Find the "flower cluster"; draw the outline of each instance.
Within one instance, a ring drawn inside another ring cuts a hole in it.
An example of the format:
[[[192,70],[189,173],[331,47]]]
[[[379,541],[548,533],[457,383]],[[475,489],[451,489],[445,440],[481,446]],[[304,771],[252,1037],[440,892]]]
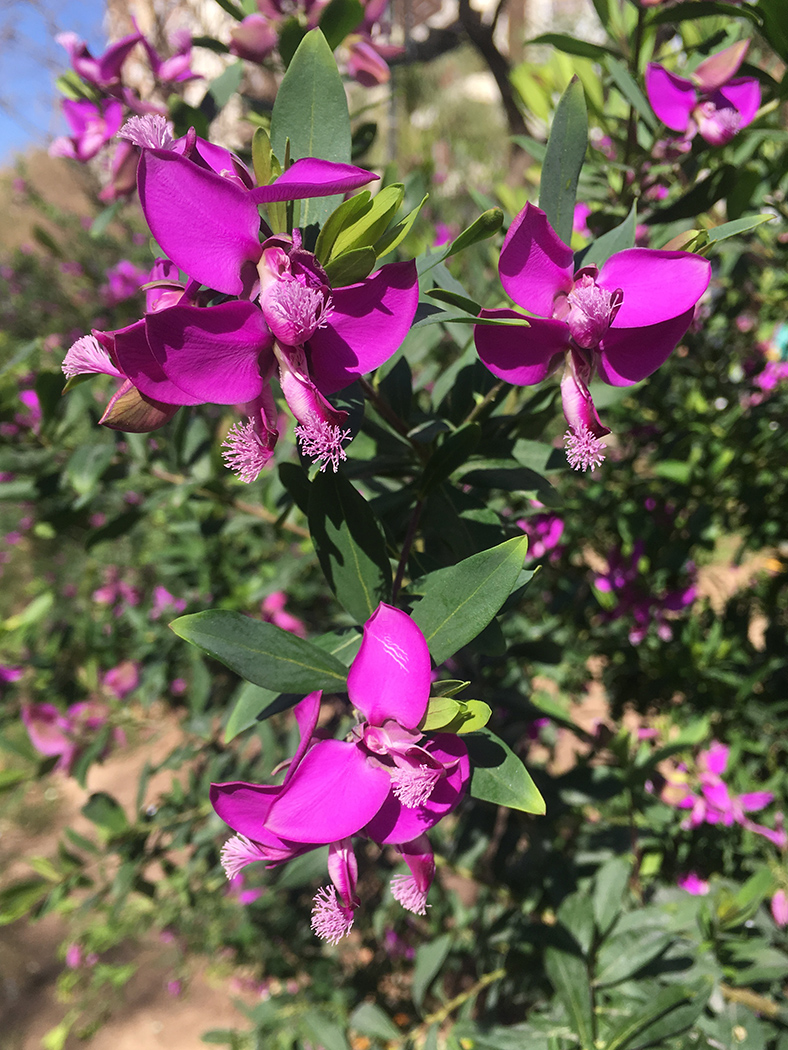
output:
[[[629,640],[632,645],[639,645],[646,637],[652,625],[656,625],[656,632],[661,641],[670,641],[673,636],[669,613],[674,616],[692,605],[698,595],[694,581],[695,571],[694,565],[687,566],[690,581],[686,587],[657,594],[651,593],[639,567],[644,551],[644,542],[638,539],[631,554],[627,556],[618,548],[607,554],[607,572],[596,575],[594,585],[599,592],[613,596],[617,603],[606,615],[608,620],[628,618],[635,622],[629,633]]]
[[[22,704],[21,715],[32,745],[42,756],[58,758],[54,768],[69,775],[83,751],[95,738],[97,733],[108,723],[109,709],[106,704],[98,700],[89,700],[72,704],[64,714],[53,704],[46,702]],[[126,737],[122,730],[115,727],[100,758],[105,758],[113,746],[124,746]],[[108,689],[117,688],[108,683]]]
[[[95,157],[117,134],[127,114],[166,114],[166,108],[143,99],[122,81],[123,66],[139,43],[144,48],[156,83],[167,88],[200,77],[191,68],[192,39],[188,30],[178,29],[170,38],[171,57],[163,58],[141,31],[132,17],[134,31],[111,45],[102,55],[94,57],[85,42],[72,32],[61,33],[55,39],[66,51],[74,71],[82,81],[82,97],[62,100],[62,110],[72,134],[55,139],[50,148],[50,155],[74,159],[84,163]],[[129,141],[122,141],[115,146],[110,164],[110,179],[99,197],[108,202],[131,194],[135,187],[137,152]]]
[[[138,176],[140,202],[153,235],[168,257],[157,261],[150,276],[146,314],[140,321],[115,332],[96,331],[73,344],[62,365],[67,376],[101,371],[122,380],[100,422],[114,429],[143,432],[162,426],[181,406],[203,404],[242,405],[248,422],[233,425],[225,442],[225,461],[246,483],[255,479],[272,456],[278,436],[278,416],[270,381],[277,373],[283,395],[295,418],[303,451],[326,467],[345,458],[347,412],[335,409],[326,398],[391,357],[410,329],[419,296],[416,269],[412,262],[387,264],[358,283],[334,288],[315,254],[302,247],[300,232],[274,235],[261,221],[257,205],[344,193],[378,177],[357,167],[309,158],[298,160],[268,186],[256,187],[250,172],[234,154],[197,137],[193,131],[176,141],[163,117],[149,116],[130,120],[123,133],[141,149]],[[178,269],[187,273],[187,283],[178,280]]]
[[[419,727],[428,709],[431,676],[430,655],[423,634],[406,613],[382,603],[364,626],[363,642],[348,675],[348,697],[361,718],[344,740],[322,739],[316,731],[322,694],[315,691],[294,708],[302,738],[281,785],[261,785],[239,782],[212,785],[211,800],[216,812],[236,833],[221,850],[227,878],[233,879],[247,864],[263,860],[271,868],[322,845],[329,845],[328,870],[332,885],[322,888],[314,898],[312,929],[333,944],[350,930],[359,901],[357,894],[358,870],[351,839],[355,834],[398,849],[411,872],[394,877],[391,894],[408,910],[423,915],[434,872],[433,854],[425,833],[460,802],[470,774],[467,751],[460,737],[448,732],[425,737]]]
[[[258,0],[259,11],[249,14],[230,31],[229,52],[247,60],[261,64],[277,47],[281,30],[295,16],[306,30],[316,28],[328,0],[301,0],[296,5],[282,0]],[[365,87],[388,83],[390,72],[387,61],[402,55],[405,49],[385,41],[390,28],[383,17],[389,0],[363,0],[363,17],[361,23],[345,39],[342,48],[345,68],[349,76]]]
[[[734,796],[723,778],[728,762],[730,748],[714,740],[708,749],[698,755],[693,775],[684,764],[680,764],[668,774],[660,796],[662,801],[675,808],[691,811],[681,826],[687,830],[696,828],[703,824],[729,826],[737,824],[767,839],[780,849],[788,849],[788,835],[783,826],[783,815],[781,811],[775,815],[775,828],[770,828],[752,821],[746,814],[763,810],[775,800],[772,792],[760,791]]]
[[[692,322],[695,306],[708,286],[712,270],[707,260],[687,252],[633,248],[613,254],[600,269],[591,264],[575,271],[572,250],[554,232],[544,212],[529,202],[507,230],[499,262],[499,275],[506,293],[530,315],[507,309],[484,309],[479,317],[509,324],[481,324],[474,326],[474,339],[481,361],[498,377],[516,385],[538,385],[564,362],[561,392],[564,413],[569,426],[565,439],[568,462],[576,469],[592,470],[604,461],[604,436],[611,431],[600,422],[588,385],[594,373],[611,386],[630,386],[649,376],[666,360]]]

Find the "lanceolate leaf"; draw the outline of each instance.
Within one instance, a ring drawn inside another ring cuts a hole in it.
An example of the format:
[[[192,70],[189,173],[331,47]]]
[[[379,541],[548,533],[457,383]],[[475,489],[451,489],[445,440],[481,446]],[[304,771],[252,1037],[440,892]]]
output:
[[[518,579],[527,550],[527,536],[515,538],[464,560],[456,565],[430,573],[419,588],[423,596],[413,609],[412,617],[424,633],[434,660],[438,665],[477,636],[489,623],[504,603]]]
[[[614,254],[621,251],[635,246],[637,216],[636,215],[636,206],[633,202],[631,210],[623,222],[598,238],[583,252],[578,260],[579,265],[586,266],[594,264],[600,267]]]
[[[271,127],[271,143],[277,158],[284,159],[286,138],[290,139],[290,154],[293,160],[312,157],[343,163],[350,163],[351,139],[350,120],[344,88],[332,53],[321,30],[317,29],[307,33],[294,55],[277,93],[273,109]],[[301,222],[303,226],[324,221],[341,201],[341,196],[309,199],[302,203]]]
[[[465,736],[472,768],[470,790],[471,797],[542,816],[546,810],[544,799],[521,761],[506,744],[485,727]]]
[[[585,98],[582,85],[577,77],[573,77],[560,100],[554,116],[541,176],[539,202],[551,225],[561,239],[567,244],[571,241],[578,179],[587,148],[588,126]]]
[[[178,618],[170,626],[177,635],[197,646],[248,681],[274,692],[308,693],[318,689],[344,691],[346,686],[346,668],[335,657],[304,640],[271,624],[253,620],[239,613],[222,610],[211,610]]]
[[[580,1046],[585,1050],[590,1050],[595,1045],[594,1018],[591,991],[585,962],[581,957],[555,947],[549,947],[545,953],[545,967],[547,975],[555,990],[558,998],[564,1007],[574,1030],[580,1039]]]
[[[392,576],[383,533],[376,517],[366,501],[343,475],[327,471],[317,475],[311,487],[309,507],[309,527],[318,558],[329,585],[342,605],[359,624],[367,620],[382,601],[389,601],[391,597]]]

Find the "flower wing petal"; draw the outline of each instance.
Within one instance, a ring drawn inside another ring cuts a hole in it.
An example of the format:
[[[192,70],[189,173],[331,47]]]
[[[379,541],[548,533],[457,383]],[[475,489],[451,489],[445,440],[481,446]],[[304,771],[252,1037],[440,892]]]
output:
[[[740,118],[737,129],[741,129],[751,123],[761,103],[761,91],[759,82],[754,78],[744,77],[733,80],[722,86],[712,99],[719,108],[727,104],[737,110]]]
[[[671,73],[658,64],[650,63],[647,68],[645,76],[645,85],[649,101],[657,117],[669,128],[676,131],[687,132],[690,123],[692,110],[698,101],[698,94],[695,85],[689,80]]]
[[[261,253],[259,234],[260,219],[257,208],[248,191],[236,183],[194,163],[174,151],[144,149],[138,168],[138,186],[141,205],[153,235],[165,254],[191,277],[212,288],[229,294],[240,295],[244,288],[243,270],[257,264]]]
[[[142,394],[165,404],[178,405],[190,405],[200,403],[200,399],[192,396],[182,389],[166,375],[152,351],[147,338],[145,321],[143,320],[113,333],[114,356],[122,372]]]
[[[508,295],[519,305],[531,313],[544,318],[552,318],[555,296],[562,291],[567,292],[572,288],[573,268],[573,252],[555,233],[542,210],[529,203],[511,224],[504,240],[499,262],[500,279]]]
[[[297,160],[271,184],[257,188],[250,193],[251,199],[256,203],[298,200],[307,198],[328,196],[353,190],[379,178],[376,174],[353,165],[328,161],[311,157]]]
[[[295,774],[271,807],[266,826],[274,834],[288,841],[308,843],[330,843],[354,835],[371,819],[383,803],[390,790],[391,780],[386,770],[368,761],[363,751],[353,743],[335,740],[318,742],[303,758]]]
[[[564,321],[528,318],[529,326],[501,326],[479,325],[474,327],[474,341],[481,360],[493,374],[514,385],[527,386],[540,383],[549,375],[569,343],[569,329]],[[508,309],[482,310],[481,317],[524,319],[524,315]]]
[[[310,373],[321,393],[330,394],[348,385],[358,377],[377,367],[395,353],[409,331],[418,303],[418,277],[414,262],[387,264],[361,283],[332,290],[332,312],[327,326],[316,330],[307,344],[311,353]]]
[[[651,326],[624,329],[610,328],[602,341],[597,362],[597,371],[604,382],[614,386],[624,386],[639,382],[655,371],[669,356],[691,323],[695,308],[691,308],[680,316]]]
[[[210,307],[177,306],[148,315],[145,322],[151,351],[165,374],[199,403],[236,404],[255,400],[260,394],[265,383],[261,375],[261,356],[265,365],[271,365],[267,358],[272,357],[270,333],[259,309],[251,303],[241,300]]]
[[[711,277],[711,265],[708,260],[688,252],[632,248],[617,253],[607,260],[597,278],[598,286],[610,292],[619,289],[623,290],[623,302],[612,324],[613,329],[632,328],[653,325],[682,315],[697,303],[707,288]]]
[[[385,720],[394,719],[402,726],[412,730],[421,721],[429,701],[431,670],[429,650],[421,630],[407,614],[382,602],[365,624],[362,645],[352,664],[348,677],[348,694],[351,702],[373,726],[382,726]]]

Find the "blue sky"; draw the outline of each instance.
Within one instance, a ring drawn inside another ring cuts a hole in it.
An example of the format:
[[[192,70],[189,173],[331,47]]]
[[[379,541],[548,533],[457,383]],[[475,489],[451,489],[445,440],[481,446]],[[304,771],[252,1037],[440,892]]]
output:
[[[0,9],[0,168],[12,164],[16,153],[33,146],[46,147],[53,136],[66,130],[57,112],[56,77],[69,68],[67,54],[52,38],[56,31],[72,30],[87,41],[94,53],[102,51],[105,45],[102,23],[104,8],[102,0],[14,0]]]

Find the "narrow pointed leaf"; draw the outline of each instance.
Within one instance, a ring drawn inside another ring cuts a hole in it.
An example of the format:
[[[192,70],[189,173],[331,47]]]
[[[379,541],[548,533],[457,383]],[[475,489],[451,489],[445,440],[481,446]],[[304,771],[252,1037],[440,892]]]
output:
[[[554,947],[549,947],[545,953],[545,970],[568,1016],[574,1031],[580,1038],[580,1046],[586,1050],[590,1050],[595,1045],[594,1018],[591,991],[585,962],[581,957]]]
[[[522,535],[464,560],[456,565],[430,573],[422,582],[420,589],[423,596],[413,609],[412,617],[424,633],[436,665],[441,663],[478,635],[498,612],[518,580],[528,546],[527,537]]]
[[[485,211],[468,227],[457,236],[448,246],[440,258],[445,259],[469,247],[474,244],[493,236],[500,230],[503,222],[503,212],[500,208],[494,207]]]
[[[425,294],[432,298],[449,304],[459,309],[465,310],[476,317],[480,312],[482,308],[480,304],[468,297],[446,289],[435,288],[427,290]]]
[[[239,613],[222,610],[211,610],[180,617],[169,625],[178,636],[195,645],[250,682],[275,692],[309,693],[318,689],[344,691],[346,687],[346,668],[335,657],[304,640],[271,624],[253,620]]]
[[[360,625],[368,619],[382,601],[389,601],[391,597],[392,575],[383,532],[377,518],[367,502],[342,474],[325,471],[317,475],[311,486],[309,509],[309,527],[318,558],[329,585],[344,608]]]
[[[345,201],[336,208],[322,226],[316,243],[315,254],[318,259],[324,266],[331,257],[335,241],[344,228],[350,225],[371,207],[371,194],[369,190],[364,190]]]
[[[648,1047],[665,1046],[668,1039],[690,1027],[697,1019],[704,1009],[711,990],[710,986],[703,987],[671,986],[661,990],[648,1002],[644,1004],[640,1013],[629,1018],[609,1035],[605,1045],[607,1050],[644,1050]]]
[[[377,193],[366,210],[350,224],[345,226],[338,235],[331,252],[332,257],[353,249],[372,247],[386,229],[399,208],[404,197],[404,185],[394,184],[384,188]]]
[[[579,263],[583,266],[594,265],[601,267],[612,255],[635,246],[637,217],[636,212],[636,206],[633,202],[631,210],[623,222],[598,238],[580,255]]]
[[[472,797],[529,813],[543,815],[546,810],[545,801],[522,762],[503,741],[485,727],[465,736],[472,769],[469,791]]]
[[[582,84],[577,77],[573,77],[560,100],[554,116],[541,175],[539,204],[558,236],[568,245],[571,240],[578,179],[587,148],[588,124],[585,100]]]
[[[315,29],[306,34],[295,53],[279,88],[272,112],[271,141],[274,152],[279,158],[285,157],[285,140],[289,137],[292,160],[311,157],[343,163],[351,163],[351,128],[345,90],[331,50],[321,30]],[[300,216],[302,226],[323,222],[341,202],[341,195],[304,201]]]
[[[392,228],[385,232],[373,246],[377,257],[381,258],[393,251],[405,238],[410,231],[421,209],[428,199],[429,195],[425,195],[420,204]]]
[[[333,259],[324,266],[330,282],[333,287],[342,287],[357,283],[365,279],[375,269],[377,258],[374,248],[358,248],[350,251]]]

